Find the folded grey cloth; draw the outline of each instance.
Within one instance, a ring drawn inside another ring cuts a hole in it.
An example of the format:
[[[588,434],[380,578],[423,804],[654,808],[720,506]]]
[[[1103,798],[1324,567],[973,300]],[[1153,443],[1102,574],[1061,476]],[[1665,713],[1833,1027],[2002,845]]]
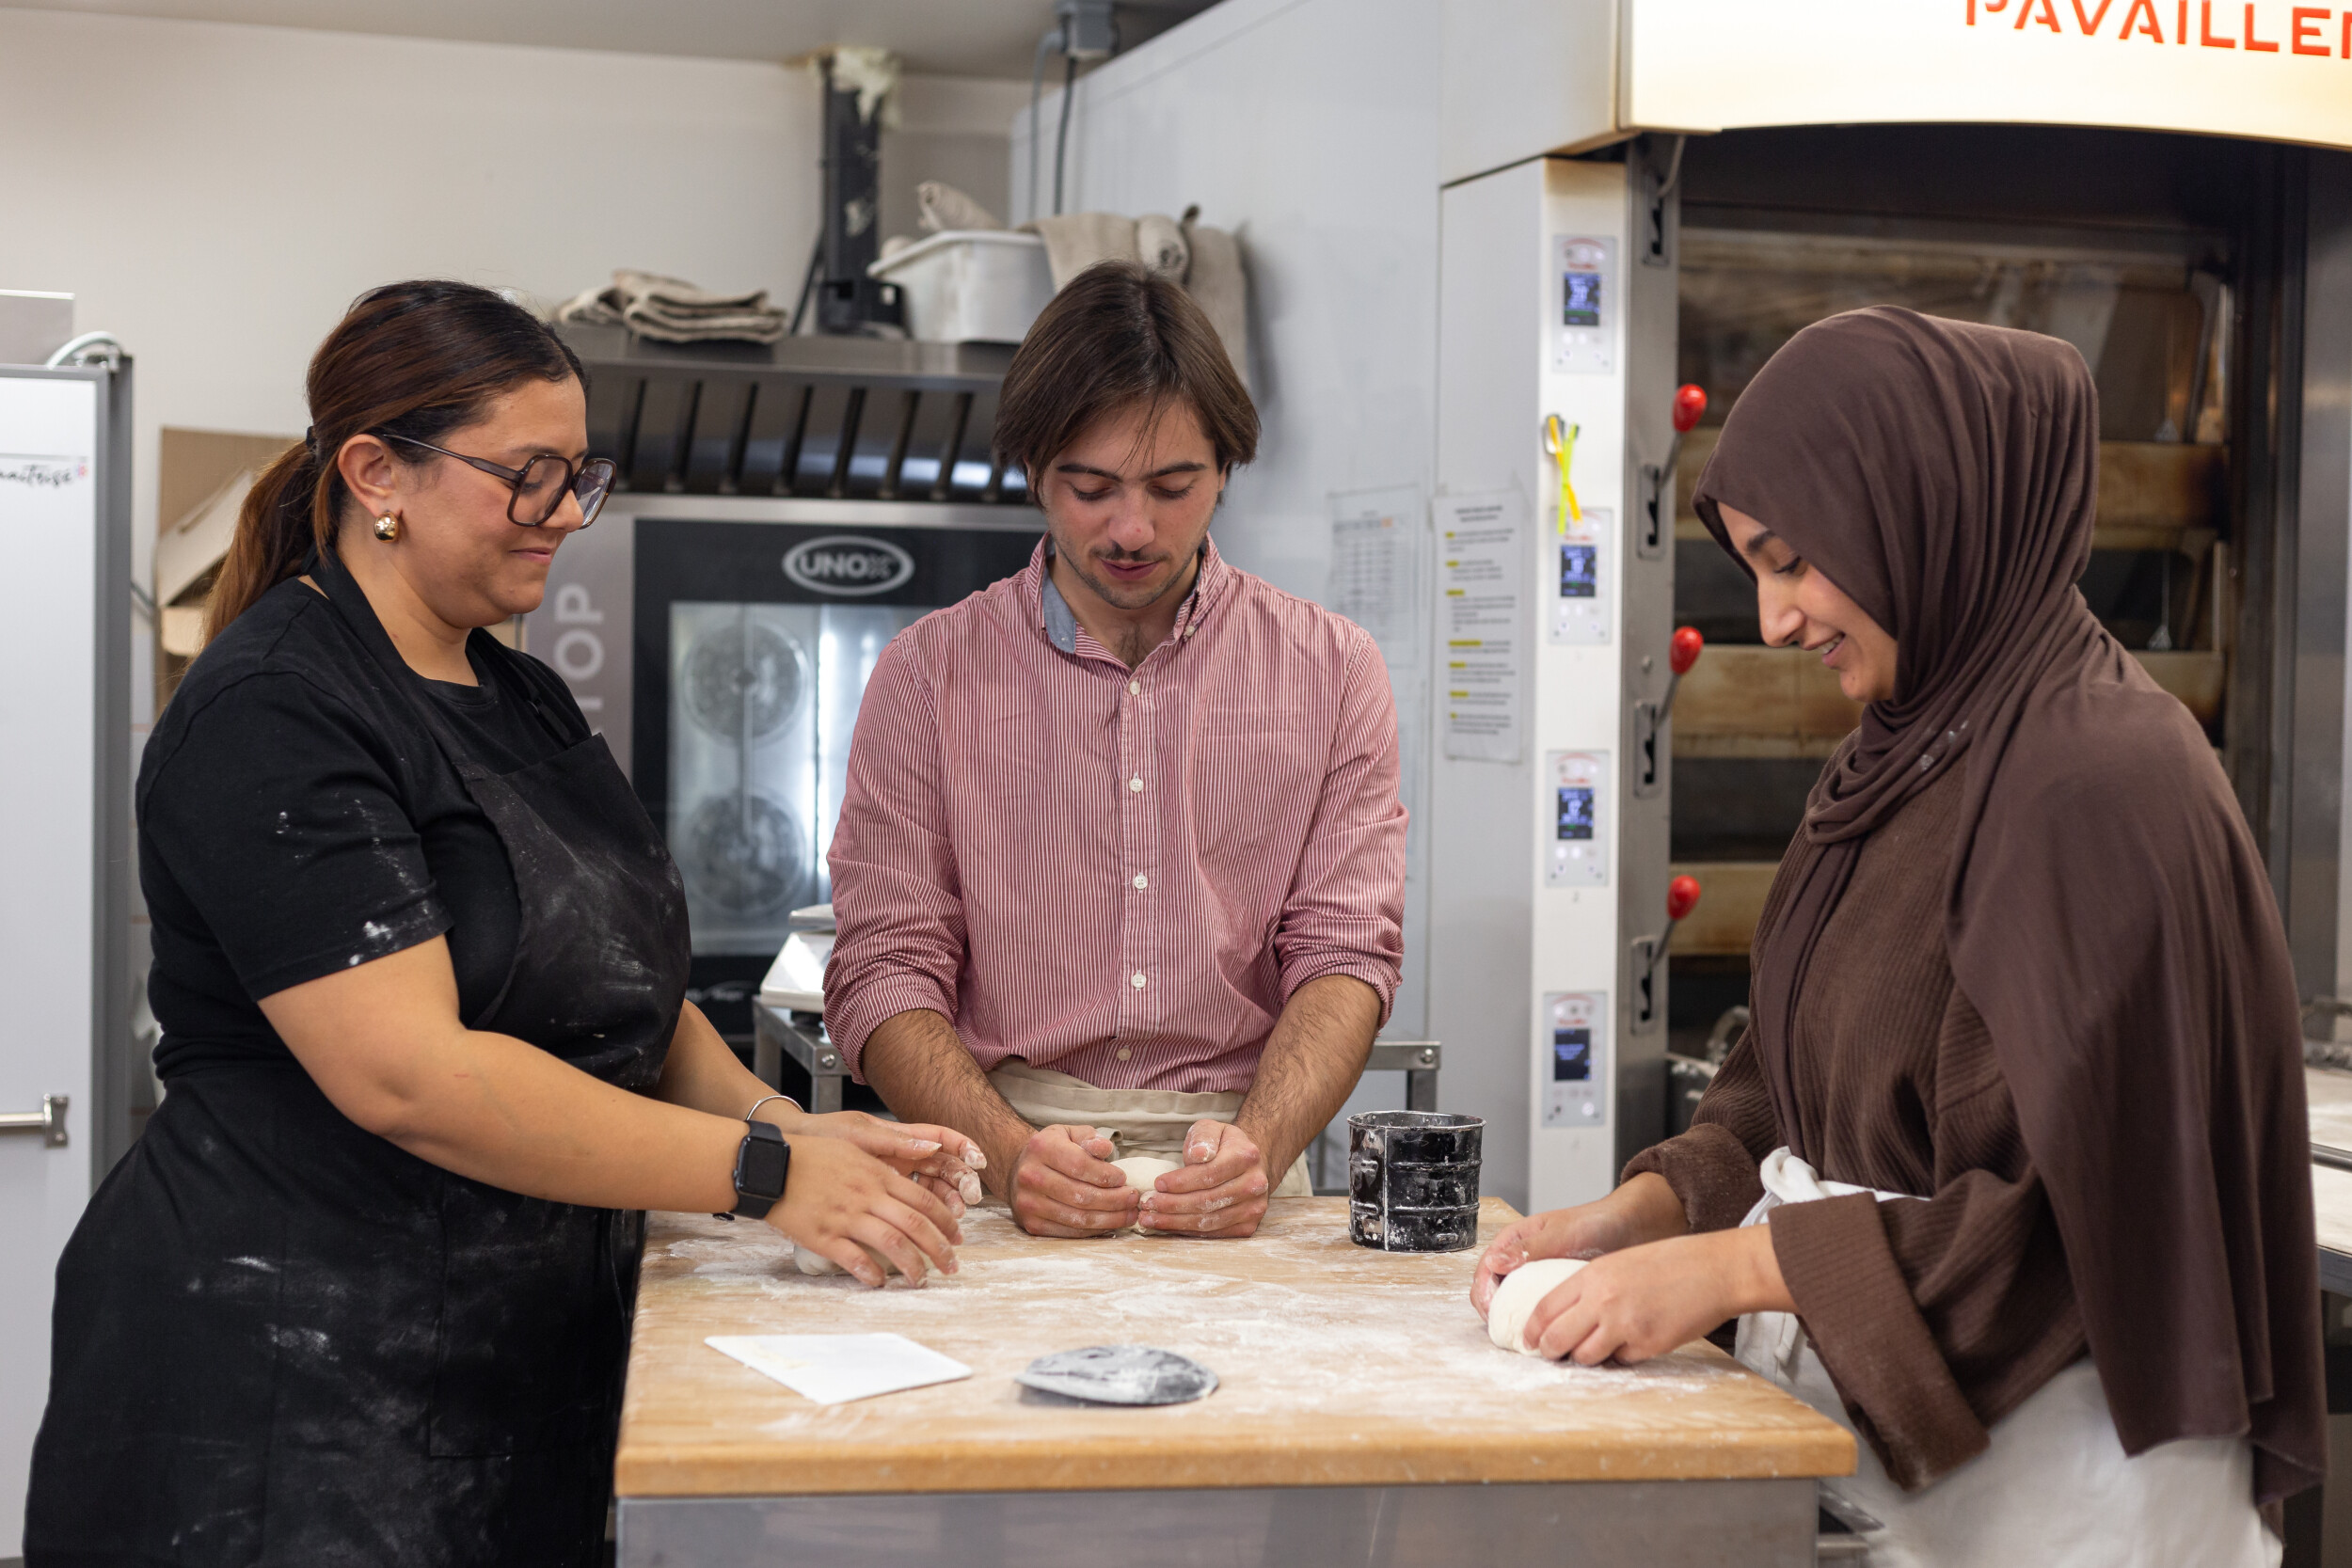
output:
[[[1136,219],[1101,212],[1046,216],[1020,226],[1023,230],[1038,233],[1044,241],[1052,281],[1057,292],[1088,267],[1107,260],[1139,261]]]
[[[1188,209],[1181,225],[1189,254],[1189,269],[1184,279],[1186,290],[1216,328],[1246,389],[1250,386],[1248,321],[1248,279],[1238,241],[1231,231],[1198,224],[1198,207]]]
[[[625,269],[615,272],[610,288],[583,292],[557,309],[556,320],[621,326],[653,341],[681,343],[715,341],[746,341],[769,344],[781,340],[789,328],[788,314],[769,305],[765,290],[719,294],[676,278]]]
[[[995,215],[965,193],[941,181],[919,182],[916,190],[919,227],[928,232],[975,230],[1002,230],[1005,226]]]

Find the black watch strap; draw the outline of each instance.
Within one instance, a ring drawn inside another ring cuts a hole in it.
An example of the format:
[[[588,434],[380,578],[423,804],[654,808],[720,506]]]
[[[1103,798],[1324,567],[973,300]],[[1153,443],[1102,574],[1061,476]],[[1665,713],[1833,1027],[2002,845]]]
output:
[[[779,1129],[767,1121],[751,1121],[739,1150],[733,1177],[738,1201],[733,1213],[746,1218],[764,1219],[786,1192],[791,1150]]]

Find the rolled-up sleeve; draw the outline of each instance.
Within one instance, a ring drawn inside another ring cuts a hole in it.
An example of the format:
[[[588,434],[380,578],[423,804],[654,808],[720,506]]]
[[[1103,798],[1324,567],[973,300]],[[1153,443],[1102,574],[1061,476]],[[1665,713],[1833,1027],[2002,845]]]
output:
[[[954,1022],[966,945],[964,914],[943,783],[936,712],[929,683],[901,639],[883,650],[866,689],[855,726],[841,811],[829,853],[837,934],[824,977],[828,1034],[852,1073],[859,1077],[862,1052],[877,1026],[897,1013],[926,1008]]]
[[[1350,974],[1373,988],[1379,997],[1385,1024],[1401,973],[1406,816],[1399,796],[1400,763],[1396,714],[1385,667],[1371,638],[1359,634],[1345,678],[1329,758],[1308,836],[1274,939],[1285,1001],[1304,984],[1328,974]]]

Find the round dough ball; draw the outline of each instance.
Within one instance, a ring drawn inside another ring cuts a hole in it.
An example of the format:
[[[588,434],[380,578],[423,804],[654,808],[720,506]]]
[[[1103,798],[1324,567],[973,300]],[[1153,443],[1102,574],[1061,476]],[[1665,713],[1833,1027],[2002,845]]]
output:
[[[1125,1175],[1127,1186],[1131,1189],[1147,1191],[1153,1190],[1157,1177],[1183,1169],[1179,1162],[1148,1155],[1136,1155],[1110,1162]]]
[[[1544,1296],[1585,1266],[1583,1259],[1546,1259],[1527,1262],[1504,1277],[1489,1305],[1487,1320],[1490,1339],[1496,1346],[1532,1355],[1541,1355],[1541,1351],[1524,1344],[1522,1338],[1530,1315]]]
[[[795,1243],[794,1260],[803,1275],[817,1276],[839,1275],[847,1272],[838,1264],[812,1249]],[[874,1262],[882,1268],[885,1277],[900,1273],[897,1264],[884,1255],[860,1243],[861,1246]]]

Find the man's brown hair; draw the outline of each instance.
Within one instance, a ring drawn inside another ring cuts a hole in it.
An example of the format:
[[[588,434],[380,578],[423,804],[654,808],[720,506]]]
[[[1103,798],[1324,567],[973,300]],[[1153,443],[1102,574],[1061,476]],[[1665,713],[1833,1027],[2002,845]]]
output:
[[[1220,474],[1254,459],[1260,429],[1258,414],[1213,325],[1180,285],[1132,261],[1107,261],[1083,270],[1052,299],[1030,328],[1004,377],[993,437],[998,455],[1025,473],[1034,501],[1047,467],[1103,416],[1140,403],[1156,415],[1178,400],[1191,407],[1210,441]]]

